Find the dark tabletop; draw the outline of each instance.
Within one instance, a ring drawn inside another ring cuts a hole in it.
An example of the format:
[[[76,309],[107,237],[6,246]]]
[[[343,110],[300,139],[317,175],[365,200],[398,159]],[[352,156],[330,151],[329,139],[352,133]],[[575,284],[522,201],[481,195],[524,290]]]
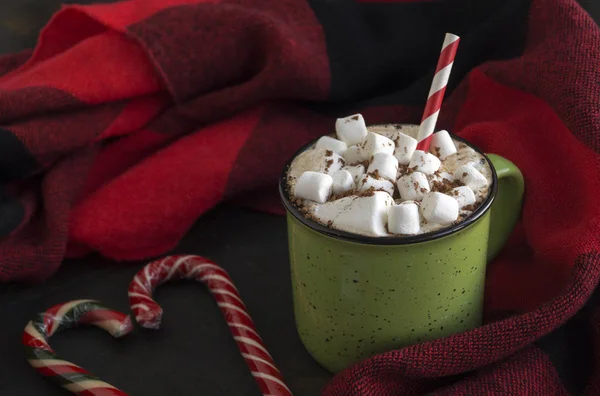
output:
[[[194,283],[179,282],[161,286],[154,295],[164,308],[163,327],[157,331],[139,329],[117,342],[99,329],[85,327],[53,336],[50,343],[62,357],[83,367],[115,386],[133,395],[163,396],[192,395],[258,395],[259,391],[238,351],[218,308],[205,287]],[[202,217],[175,252],[209,256],[229,272],[247,306],[266,345],[295,395],[316,395],[330,377],[329,373],[316,364],[304,349],[296,333],[293,316],[284,218],[246,211],[230,207],[221,207]],[[143,265],[116,264],[98,258],[66,262],[56,275],[45,284],[27,288],[19,286],[3,287],[0,299],[0,319],[5,328],[0,339],[0,372],[11,374],[0,376],[0,394],[12,396],[62,395],[67,394],[35,373],[26,361],[19,341],[24,327],[33,315],[55,304],[81,298],[98,299],[113,308],[128,312],[127,288],[134,275]]]
[[[160,396],[197,395],[258,395],[259,391],[242,358],[217,307],[206,288],[198,284],[182,282],[161,286],[155,295],[165,310],[163,325],[159,331],[137,330],[118,342],[96,328],[84,328],[55,335],[50,343],[63,358],[81,365],[108,382],[133,395]],[[304,349],[296,333],[293,316],[285,223],[283,218],[223,206],[203,216],[174,252],[204,255],[213,259],[230,273],[255,321],[258,330],[295,396],[316,395],[329,379],[331,375],[315,363]],[[113,308],[128,312],[127,288],[133,276],[144,264],[116,264],[97,257],[65,262],[57,274],[44,284],[33,287],[0,285],[0,322],[3,326],[0,341],[0,394],[10,396],[56,396],[68,394],[36,374],[26,362],[20,342],[23,328],[33,316],[55,304],[81,298],[98,299]],[[14,52],[34,45],[37,33],[60,4],[58,0],[21,0],[0,3],[0,53]],[[582,4],[594,15],[600,15],[600,0],[581,0]]]

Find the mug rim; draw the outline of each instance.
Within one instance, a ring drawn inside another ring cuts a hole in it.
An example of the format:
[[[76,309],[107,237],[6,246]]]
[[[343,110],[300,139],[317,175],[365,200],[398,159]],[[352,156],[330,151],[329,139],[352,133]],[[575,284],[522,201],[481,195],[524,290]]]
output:
[[[498,178],[496,170],[488,156],[472,144],[462,138],[450,133],[451,137],[456,140],[467,145],[483,156],[487,162],[492,174],[492,183],[487,197],[474,213],[458,224],[438,230],[421,234],[409,236],[395,236],[383,237],[367,236],[331,228],[305,217],[290,201],[287,186],[287,174],[293,160],[299,155],[313,146],[320,137],[312,140],[294,153],[286,163],[279,181],[279,192],[280,198],[287,212],[300,222],[314,231],[339,240],[363,244],[376,245],[406,245],[431,241],[454,234],[468,227],[473,224],[483,216],[490,208],[497,194],[498,184]],[[376,124],[368,125],[367,128],[380,126],[399,125],[415,125],[411,124],[387,123],[389,124]]]

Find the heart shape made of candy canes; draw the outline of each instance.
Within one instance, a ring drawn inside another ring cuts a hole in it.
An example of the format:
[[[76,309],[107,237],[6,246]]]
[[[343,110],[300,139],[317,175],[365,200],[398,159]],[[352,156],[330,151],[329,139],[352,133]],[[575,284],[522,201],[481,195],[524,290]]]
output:
[[[129,289],[130,306],[137,322],[143,327],[157,329],[160,325],[163,310],[152,298],[153,291],[159,285],[174,279],[194,279],[206,285],[215,299],[225,319],[243,357],[261,391],[263,396],[292,396],[273,360],[256,330],[253,322],[236,288],[226,271],[208,259],[193,255],[167,256],[166,258],[151,262],[135,275]],[[55,306],[41,314],[27,325],[22,340],[27,352],[29,363],[41,374],[68,390],[80,396],[128,396],[124,392],[98,379],[79,366],[60,359],[48,344],[48,338],[58,331],[82,324],[92,324],[110,332],[115,338],[129,333],[132,329],[131,321],[127,315],[108,309],[95,300],[78,300]]]

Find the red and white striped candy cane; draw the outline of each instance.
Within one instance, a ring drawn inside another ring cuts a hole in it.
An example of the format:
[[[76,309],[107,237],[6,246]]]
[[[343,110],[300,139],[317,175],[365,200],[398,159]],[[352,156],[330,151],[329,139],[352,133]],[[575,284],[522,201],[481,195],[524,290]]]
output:
[[[79,366],[59,358],[48,344],[48,339],[56,332],[82,324],[90,324],[101,328],[109,332],[113,337],[121,337],[132,331],[132,324],[129,316],[105,307],[97,301],[89,300],[77,300],[55,306],[40,314],[26,326],[22,339],[27,355],[28,361],[39,373],[71,392],[80,396],[129,396],[125,392],[121,391],[113,386],[100,380]]]
[[[156,329],[160,326],[163,310],[152,298],[153,291],[159,285],[173,279],[194,279],[206,285],[215,299],[225,319],[242,355],[246,362],[263,395],[278,396],[291,396],[291,392],[285,384],[279,371],[257,332],[253,322],[236,288],[226,271],[208,259],[199,256],[189,255],[179,255],[164,258],[150,263],[137,273],[132,282],[129,289],[129,298],[132,311],[138,323],[144,327]]]
[[[457,50],[460,38],[453,34],[447,33],[445,37],[435,73],[425,107],[417,138],[418,141],[417,150],[428,151],[432,135],[434,131],[443,100]]]

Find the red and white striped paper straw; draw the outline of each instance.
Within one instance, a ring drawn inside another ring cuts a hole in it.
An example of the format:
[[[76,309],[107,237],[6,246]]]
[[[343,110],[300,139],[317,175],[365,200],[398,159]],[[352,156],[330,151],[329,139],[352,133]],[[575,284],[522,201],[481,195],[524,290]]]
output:
[[[419,130],[417,139],[418,141],[417,150],[428,151],[432,135],[434,131],[443,100],[449,78],[457,50],[460,38],[454,34],[446,33],[442,48],[435,73],[429,93]]]
[[[241,353],[250,371],[264,396],[292,396],[291,392],[284,382],[281,374],[258,334],[251,318],[235,286],[226,271],[208,259],[199,256],[189,255],[169,256],[146,265],[141,271],[136,274],[129,287],[129,298],[132,311],[138,323],[144,327],[158,329],[162,318],[162,309],[152,297],[153,290],[159,285],[173,279],[193,279],[206,285],[216,301],[225,319]]]

